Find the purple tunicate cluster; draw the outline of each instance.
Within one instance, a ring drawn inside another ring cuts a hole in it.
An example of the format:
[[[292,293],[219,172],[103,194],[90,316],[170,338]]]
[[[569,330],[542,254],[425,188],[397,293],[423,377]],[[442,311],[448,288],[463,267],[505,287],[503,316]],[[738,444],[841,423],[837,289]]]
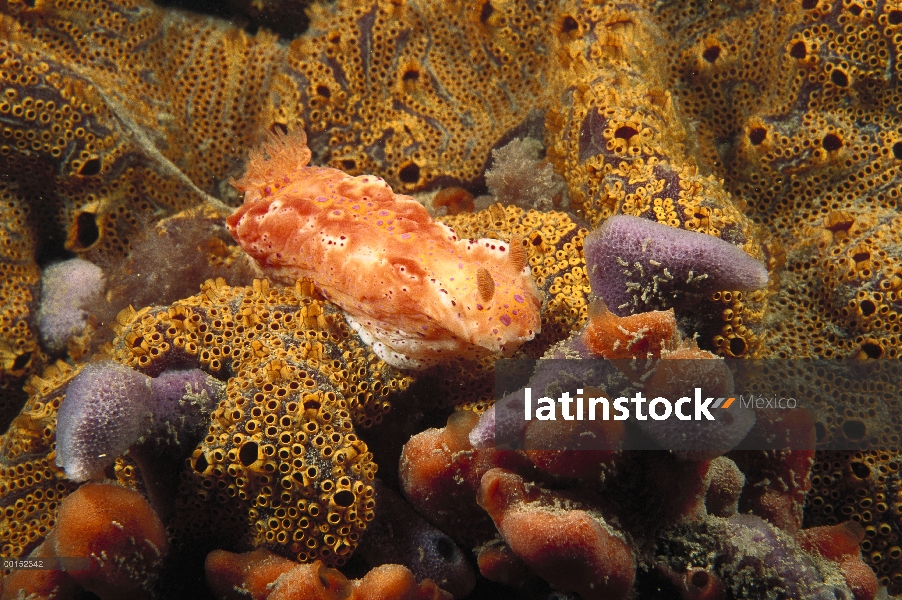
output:
[[[155,379],[112,361],[101,361],[86,366],[70,383],[58,414],[56,464],[63,468],[70,479],[80,482],[87,480],[107,466],[142,438],[156,432],[177,433],[197,425],[212,405],[222,385],[199,370],[171,371],[165,372]]]
[[[87,480],[121,454],[147,430],[151,404],[150,378],[127,367],[110,361],[88,364],[70,383],[58,414],[56,463],[65,470],[70,479],[80,482]]]
[[[673,418],[661,420],[652,419],[638,420],[637,424],[640,429],[663,448],[674,451],[678,457],[695,460],[709,460],[722,455],[734,448],[744,439],[756,422],[756,417],[753,409],[735,401],[729,410],[713,411],[716,415],[715,420],[700,419],[682,420]],[[704,396],[715,399],[733,397],[735,393],[733,376],[727,364],[721,359],[672,359],[659,361],[655,370],[645,381],[645,391],[649,399],[659,397],[676,399],[702,397],[701,390],[705,391]]]
[[[199,369],[165,371],[151,381],[151,386],[154,405],[154,420],[175,424],[180,431],[197,425],[202,422],[209,411],[211,403],[209,399],[215,398],[218,392],[219,383]]]
[[[585,254],[592,291],[604,300],[611,312],[619,316],[674,307],[678,308],[694,298],[719,290],[749,291],[762,288],[767,284],[768,274],[765,265],[730,243],[706,234],[671,227],[642,218],[625,215],[618,215],[608,219],[585,239]]]

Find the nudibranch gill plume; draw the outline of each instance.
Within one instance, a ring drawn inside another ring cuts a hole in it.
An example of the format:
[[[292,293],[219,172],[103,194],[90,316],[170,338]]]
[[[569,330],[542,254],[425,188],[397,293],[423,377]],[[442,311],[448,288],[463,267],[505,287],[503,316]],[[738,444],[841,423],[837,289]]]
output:
[[[372,175],[352,176],[336,169],[307,166],[311,156],[303,131],[274,135],[251,155],[246,176],[233,184],[245,194],[243,205],[226,220],[228,229],[245,251],[256,260],[268,277],[290,285],[300,278],[311,278],[324,296],[344,310],[350,324],[383,360],[399,368],[420,369],[457,357],[474,358],[490,353],[510,352],[540,332],[542,297],[533,280],[521,240],[507,242],[494,239],[460,240],[449,227],[432,219],[424,207],[413,198],[396,193],[381,179]]]

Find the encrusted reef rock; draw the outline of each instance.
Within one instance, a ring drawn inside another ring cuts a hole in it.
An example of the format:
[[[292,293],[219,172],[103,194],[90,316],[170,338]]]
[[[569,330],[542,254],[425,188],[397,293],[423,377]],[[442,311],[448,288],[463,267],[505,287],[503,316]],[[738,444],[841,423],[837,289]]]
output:
[[[876,356],[894,354],[892,323],[896,289],[891,234],[878,231],[895,217],[893,181],[902,147],[896,134],[895,81],[896,57],[889,51],[896,28],[893,3],[753,2],[727,8],[688,3],[685,9],[651,3],[568,4],[557,8],[537,2],[483,3],[478,10],[427,2],[312,5],[309,31],[285,46],[266,33],[251,36],[214,20],[140,4],[127,8],[112,2],[94,2],[92,11],[105,16],[104,52],[93,52],[93,21],[82,11],[15,0],[4,7],[5,138],[4,201],[10,212],[8,268],[21,263],[14,285],[34,288],[37,237],[55,240],[40,251],[51,258],[64,246],[88,259],[125,255],[130,238],[159,211],[235,201],[225,182],[242,167],[233,149],[255,145],[263,128],[306,129],[316,163],[384,177],[396,190],[407,193],[457,182],[478,193],[493,151],[516,138],[543,139],[547,162],[567,185],[570,201],[593,225],[615,213],[630,214],[723,238],[780,271],[777,307],[799,318],[774,320],[779,342],[768,346],[776,354]],[[38,356],[27,318],[11,332],[8,372],[15,378]],[[745,309],[745,326],[763,309],[759,297],[730,298],[718,313]],[[757,348],[756,336],[736,336],[732,317],[721,325],[725,349]],[[826,317],[844,329],[833,341],[820,337],[814,324]],[[827,280],[811,286],[805,274],[843,259]],[[8,306],[10,315],[33,312],[26,295]],[[36,229],[27,215],[49,212],[59,217]],[[182,68],[178,57],[190,55],[194,68]]]
[[[784,3],[760,2],[702,7],[700,2],[685,10],[673,6],[657,16],[673,30],[688,33],[674,39],[667,78],[680,111],[695,122],[700,156],[753,218],[782,244],[780,282],[769,345],[773,356],[897,356],[898,338],[893,326],[898,301],[894,279],[900,268],[898,253],[888,251],[894,235],[885,226],[897,217],[899,162],[902,158],[897,97],[899,86],[899,60],[894,39],[900,29],[899,6],[895,3],[827,2],[814,0]],[[816,333],[836,329],[834,336]]]
[[[365,445],[354,433],[355,424],[367,428],[388,410],[387,394],[405,387],[409,380],[390,369],[363,346],[334,308],[311,295],[313,288],[271,288],[265,281],[248,288],[232,288],[210,281],[200,295],[164,307],[120,314],[120,333],[109,352],[124,373],[102,363],[81,369],[79,377],[69,368],[59,368],[31,384],[35,397],[4,439],[6,467],[1,495],[5,506],[39,506],[48,514],[33,524],[41,533],[23,531],[27,536],[20,541],[14,521],[25,517],[9,512],[5,552],[20,556],[51,529],[56,505],[38,501],[41,480],[51,481],[63,474],[52,464],[57,410],[70,402],[91,400],[131,402],[146,389],[146,402],[162,402],[170,385],[162,382],[177,369],[197,368],[228,381],[223,399],[212,409],[207,435],[185,463],[179,497],[167,499],[176,505],[172,525],[182,543],[211,533],[224,544],[252,546],[264,544],[309,561],[318,557],[332,564],[344,562],[372,515],[372,481],[376,467]],[[65,420],[64,427],[75,427],[58,458],[77,480],[85,478],[117,457],[130,443],[119,440],[104,449],[114,455],[83,470],[72,442],[85,421],[77,421],[77,411]],[[144,413],[136,410],[108,411],[104,419],[93,419],[97,440],[109,439]],[[176,428],[183,416],[202,410],[182,399],[154,410],[158,420]],[[143,489],[153,486],[152,474],[130,466],[125,474],[115,464],[106,472]],[[72,488],[66,479],[50,495],[52,502]],[[41,472],[20,482],[16,472]],[[138,388],[128,391],[127,379]]]
[[[686,590],[697,597],[718,597],[714,595],[700,595],[707,590],[721,592],[719,597],[798,598],[817,600],[829,598],[872,597],[877,593],[873,576],[867,589],[857,588],[854,596],[838,565],[818,554],[808,555],[798,542],[760,518],[750,515],[735,515],[726,519],[711,517],[700,523],[679,528],[665,534],[659,542],[658,552],[659,568],[665,572],[690,573]]]
[[[187,462],[177,502],[176,528],[186,540],[213,528],[225,543],[249,546],[266,545],[306,560],[322,559],[329,564],[342,564],[353,549],[360,533],[372,517],[372,481],[376,468],[366,446],[354,433],[355,423],[365,427],[380,420],[389,407],[386,399],[391,390],[403,389],[409,381],[372,355],[333,307],[312,295],[312,286],[299,282],[294,289],[272,287],[260,280],[251,288],[232,288],[209,281],[200,295],[163,307],[120,315],[121,330],[112,350],[113,358],[153,377],[172,367],[193,367],[227,380],[225,398],[213,411],[207,434]],[[230,526],[236,522],[246,523],[245,528]]]

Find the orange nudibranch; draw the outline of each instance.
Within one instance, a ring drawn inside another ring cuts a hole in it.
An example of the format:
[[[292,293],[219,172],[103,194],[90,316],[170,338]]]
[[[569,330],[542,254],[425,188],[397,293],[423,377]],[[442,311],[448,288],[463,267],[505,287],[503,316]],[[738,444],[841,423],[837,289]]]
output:
[[[401,368],[420,369],[457,357],[475,358],[486,354],[511,351],[540,332],[542,297],[532,278],[524,246],[493,239],[459,240],[452,229],[432,219],[423,206],[411,197],[394,193],[382,179],[368,175],[353,177],[337,169],[306,166],[311,157],[303,132],[275,136],[251,155],[246,176],[233,184],[245,193],[244,204],[227,219],[227,227],[235,239],[272,279],[291,285],[300,278],[311,278],[324,296],[344,310],[350,324],[384,361]]]

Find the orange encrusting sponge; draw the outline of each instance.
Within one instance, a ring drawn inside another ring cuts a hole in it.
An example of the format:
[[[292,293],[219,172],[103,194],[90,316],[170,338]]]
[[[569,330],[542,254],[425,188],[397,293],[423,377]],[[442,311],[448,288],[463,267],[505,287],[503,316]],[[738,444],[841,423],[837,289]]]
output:
[[[589,351],[600,357],[611,360],[653,357],[659,358],[663,350],[673,349],[680,337],[673,309],[665,311],[652,311],[620,317],[609,311],[602,300],[597,299],[590,306],[588,323],[583,333],[583,341]]]

